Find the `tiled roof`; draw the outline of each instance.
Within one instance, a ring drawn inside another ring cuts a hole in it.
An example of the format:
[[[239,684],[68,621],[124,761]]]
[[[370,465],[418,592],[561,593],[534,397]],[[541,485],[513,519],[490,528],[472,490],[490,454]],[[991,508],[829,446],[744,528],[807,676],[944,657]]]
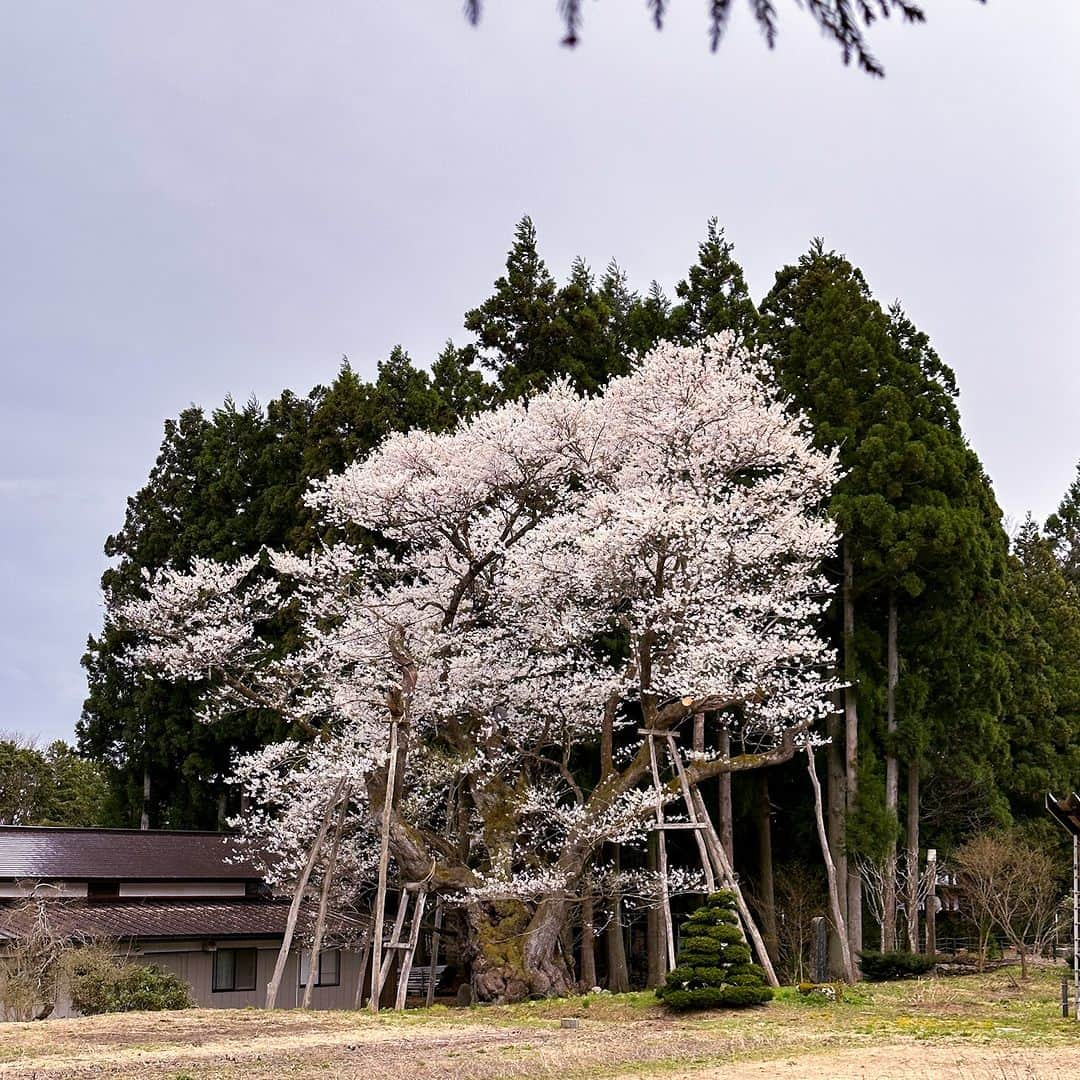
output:
[[[123,901],[73,901],[51,900],[46,902],[50,927],[54,933],[64,936],[129,940],[188,938],[210,939],[233,937],[281,937],[284,933],[289,904],[286,900],[239,899],[232,901],[135,900]],[[34,909],[17,901],[0,906],[0,937],[16,936],[27,927],[35,914]],[[330,936],[356,937],[365,930],[366,922],[349,916],[336,915],[328,919],[327,932]],[[301,910],[296,931],[302,935],[311,930],[315,916],[315,905],[305,904]]]
[[[243,852],[238,841],[221,833],[144,830],[59,828],[23,826],[0,826],[0,880],[247,880],[262,877],[254,862],[233,860]]]

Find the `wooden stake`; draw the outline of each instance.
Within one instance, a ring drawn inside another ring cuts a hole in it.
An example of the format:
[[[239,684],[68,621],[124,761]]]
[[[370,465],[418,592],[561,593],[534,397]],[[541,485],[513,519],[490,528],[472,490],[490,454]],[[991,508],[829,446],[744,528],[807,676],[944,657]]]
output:
[[[656,803],[655,812],[657,825],[658,867],[660,882],[662,923],[664,930],[668,970],[675,969],[675,952],[674,935],[668,888],[668,873],[666,843],[662,826],[664,822],[662,799],[662,790],[659,773],[654,737],[656,733],[649,731],[647,735],[649,745],[650,759],[656,794]]]
[[[703,836],[721,882],[735,894],[737,907],[746,936],[750,941],[770,986],[779,988],[779,983],[766,947],[741,890],[718,834],[713,826],[699,789],[695,785],[692,789],[692,795],[699,817],[708,825]]]
[[[834,862],[829,848],[824,821],[821,790],[811,745],[807,741],[806,750],[808,762],[808,770],[813,788],[815,813],[820,845],[825,863],[829,888],[829,895],[836,934],[840,943],[846,982],[855,983],[855,973],[845,921],[840,902],[840,885]]]
[[[330,824],[333,812],[343,792],[345,781],[340,781],[335,789],[326,809],[322,823],[309,851],[304,867],[296,885],[287,917],[285,932],[272,975],[267,987],[266,1008],[271,1009],[276,1008],[276,1000],[293,939],[296,925],[305,890]]]
[[[441,895],[437,895],[434,922],[434,929],[432,941],[426,997],[426,1004],[429,1008],[434,1002],[438,955],[440,943],[443,914],[443,908]]]
[[[669,736],[667,740],[670,757],[674,764],[690,821],[695,826],[694,834],[697,844],[703,870],[706,880],[707,893],[715,892],[715,881],[706,843],[700,829],[695,827],[704,823],[699,822],[682,759],[675,740]]]
[[[404,1011],[413,960],[418,942],[427,894],[426,890],[420,889],[417,894],[413,912],[413,921],[407,947],[400,966],[395,1004],[396,1011]]]
[[[301,1007],[305,1009],[310,1008],[314,988],[317,980],[330,892],[346,817],[350,792],[347,787],[343,793],[330,853],[324,873],[309,963],[309,969]]]
[[[380,842],[375,918],[372,936],[371,961],[372,965],[371,990],[369,1006],[371,1012],[378,1013],[382,982],[381,978],[382,956],[382,938],[384,926],[389,848],[390,820],[392,812],[398,753],[398,729],[399,717],[392,714],[390,724],[388,764]]]
[[[368,963],[371,947],[371,937],[369,928],[369,933],[362,949],[354,1001],[354,1009],[359,1010],[362,1004],[362,994],[366,975],[368,971]]]

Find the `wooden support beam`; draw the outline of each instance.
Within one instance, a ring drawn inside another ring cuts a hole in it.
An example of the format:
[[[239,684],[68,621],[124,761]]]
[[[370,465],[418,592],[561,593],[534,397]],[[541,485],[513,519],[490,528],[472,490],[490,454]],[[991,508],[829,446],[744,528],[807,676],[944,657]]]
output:
[[[427,894],[427,890],[422,890],[417,893],[413,911],[413,921],[406,949],[403,956],[399,974],[395,1005],[397,1011],[404,1011],[413,960],[418,943]]]
[[[665,940],[668,965],[668,971],[675,968],[675,951],[674,934],[668,887],[668,873],[666,843],[663,828],[664,823],[662,795],[658,764],[654,737],[648,739],[651,767],[656,793],[655,817],[658,825],[657,838],[661,901],[661,911]]]
[[[707,893],[712,893],[715,889],[715,881],[705,840],[700,834],[700,830],[705,829],[705,823],[699,820],[680,752],[673,737],[667,739],[669,755],[675,767],[679,783],[690,821],[690,826],[696,830],[695,838],[706,882]]]
[[[437,964],[441,935],[443,915],[442,895],[437,895],[434,922],[434,927],[426,993],[426,1004],[429,1008],[434,1003],[435,987],[437,975]]]

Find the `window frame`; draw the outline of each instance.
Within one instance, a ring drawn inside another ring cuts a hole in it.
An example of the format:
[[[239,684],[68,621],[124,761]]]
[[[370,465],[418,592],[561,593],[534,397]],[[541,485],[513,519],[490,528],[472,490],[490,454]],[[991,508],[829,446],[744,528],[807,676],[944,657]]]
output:
[[[257,968],[258,964],[258,949],[253,947],[241,948],[230,947],[215,950],[212,966],[211,979],[211,993],[222,993],[245,992],[255,990],[258,980]],[[238,985],[238,955],[252,953],[250,972],[251,985]],[[222,985],[219,979],[218,958],[223,954],[232,954],[231,985]]]
[[[318,970],[314,984],[314,988],[331,987],[341,986],[341,949],[320,949]],[[299,989],[305,989],[307,984],[304,975],[306,966],[309,979],[311,949],[301,949],[299,955],[297,969]],[[324,970],[324,962],[326,957],[332,953],[336,956],[336,968],[333,981],[329,981]]]

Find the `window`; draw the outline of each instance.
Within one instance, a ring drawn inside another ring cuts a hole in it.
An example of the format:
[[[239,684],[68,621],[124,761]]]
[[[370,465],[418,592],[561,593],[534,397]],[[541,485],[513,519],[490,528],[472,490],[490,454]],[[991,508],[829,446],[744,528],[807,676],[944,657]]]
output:
[[[213,980],[212,988],[214,992],[253,990],[255,986],[256,976],[257,949],[218,949],[214,955]]]
[[[316,987],[340,985],[340,950],[325,949],[320,952],[319,961],[319,970],[315,983]],[[299,987],[305,987],[309,976],[310,966],[310,951],[305,949],[300,952],[299,979]]]

